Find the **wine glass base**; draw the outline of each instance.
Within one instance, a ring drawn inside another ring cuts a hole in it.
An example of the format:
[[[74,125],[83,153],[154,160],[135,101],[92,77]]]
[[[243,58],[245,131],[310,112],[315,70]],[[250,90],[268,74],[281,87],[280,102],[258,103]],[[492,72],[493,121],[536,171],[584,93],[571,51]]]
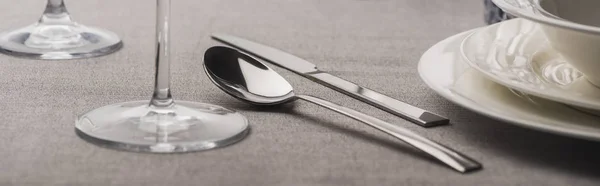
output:
[[[248,120],[242,115],[234,111],[218,106],[210,104],[180,101],[167,109],[149,106],[149,101],[134,101],[105,106],[91,111],[79,117],[76,123],[76,132],[83,140],[105,147],[130,151],[161,153],[170,153],[200,151],[226,146],[242,140],[249,132]]]
[[[83,26],[71,22],[68,24],[45,24],[39,23],[16,30],[0,34],[0,52],[9,55],[27,58],[55,60],[85,58],[96,57],[110,54],[119,50],[123,45],[119,37],[112,32],[96,28]]]

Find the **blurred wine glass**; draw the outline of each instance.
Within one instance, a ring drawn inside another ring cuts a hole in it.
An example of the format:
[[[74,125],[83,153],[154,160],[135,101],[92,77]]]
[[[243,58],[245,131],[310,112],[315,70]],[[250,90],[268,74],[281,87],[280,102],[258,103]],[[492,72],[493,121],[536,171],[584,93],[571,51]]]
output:
[[[119,37],[115,34],[106,30],[85,26],[74,22],[69,14],[65,5],[64,0],[48,0],[47,5],[40,19],[34,24],[14,30],[4,32],[0,34],[0,52],[10,55],[29,58],[42,59],[70,59],[101,56],[112,53],[118,50],[122,47],[122,43]]]

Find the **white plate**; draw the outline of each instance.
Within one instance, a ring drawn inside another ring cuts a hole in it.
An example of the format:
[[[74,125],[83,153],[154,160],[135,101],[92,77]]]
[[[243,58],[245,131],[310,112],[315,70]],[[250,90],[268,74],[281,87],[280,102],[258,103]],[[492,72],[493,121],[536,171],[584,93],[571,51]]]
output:
[[[600,110],[600,90],[585,79],[580,72],[566,62],[557,51],[553,50],[536,23],[522,19],[514,19],[489,26],[481,29],[468,36],[461,45],[461,52],[466,62],[495,82],[522,92],[528,94],[575,106],[596,110]]]
[[[422,55],[418,68],[420,76],[429,87],[445,98],[472,111],[494,118],[530,128],[548,132],[591,140],[600,141],[600,128],[599,117],[580,112],[562,104],[535,97],[518,94],[503,86],[489,80],[462,60],[462,55],[459,49],[464,38],[472,32],[466,32],[451,37],[435,45]]]

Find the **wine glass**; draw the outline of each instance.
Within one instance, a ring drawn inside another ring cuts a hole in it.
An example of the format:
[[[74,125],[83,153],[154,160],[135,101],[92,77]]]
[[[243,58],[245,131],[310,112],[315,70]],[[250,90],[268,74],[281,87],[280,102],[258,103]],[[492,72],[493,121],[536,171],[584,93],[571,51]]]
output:
[[[76,133],[85,140],[106,147],[132,151],[137,151],[161,153],[186,152],[210,149],[231,144],[242,139],[248,134],[249,128],[247,119],[242,115],[234,111],[216,105],[184,101],[173,101],[170,90],[170,34],[169,30],[170,18],[170,0],[156,0],[157,4],[156,35],[156,77],[154,93],[150,101],[138,101],[119,103],[106,106],[93,110],[79,117],[76,122]]]
[[[16,30],[0,33],[0,52],[10,55],[30,58],[43,59],[70,59],[101,56],[112,53],[118,50],[122,47],[122,42],[116,34],[105,30],[81,25],[73,21],[66,8],[63,0],[48,0],[46,8],[43,14],[37,23]]]

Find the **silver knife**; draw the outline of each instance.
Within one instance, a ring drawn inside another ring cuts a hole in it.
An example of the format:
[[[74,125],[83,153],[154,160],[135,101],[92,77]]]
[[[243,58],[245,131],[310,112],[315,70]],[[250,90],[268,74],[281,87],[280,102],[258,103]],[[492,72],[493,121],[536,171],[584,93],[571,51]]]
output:
[[[277,49],[237,37],[225,34],[213,34],[212,38],[227,45],[231,46],[256,57],[296,73],[313,81],[367,103],[424,127],[429,127],[448,124],[449,120],[441,116],[400,101],[366,88],[360,86],[348,81],[319,70],[314,64],[300,58]]]

